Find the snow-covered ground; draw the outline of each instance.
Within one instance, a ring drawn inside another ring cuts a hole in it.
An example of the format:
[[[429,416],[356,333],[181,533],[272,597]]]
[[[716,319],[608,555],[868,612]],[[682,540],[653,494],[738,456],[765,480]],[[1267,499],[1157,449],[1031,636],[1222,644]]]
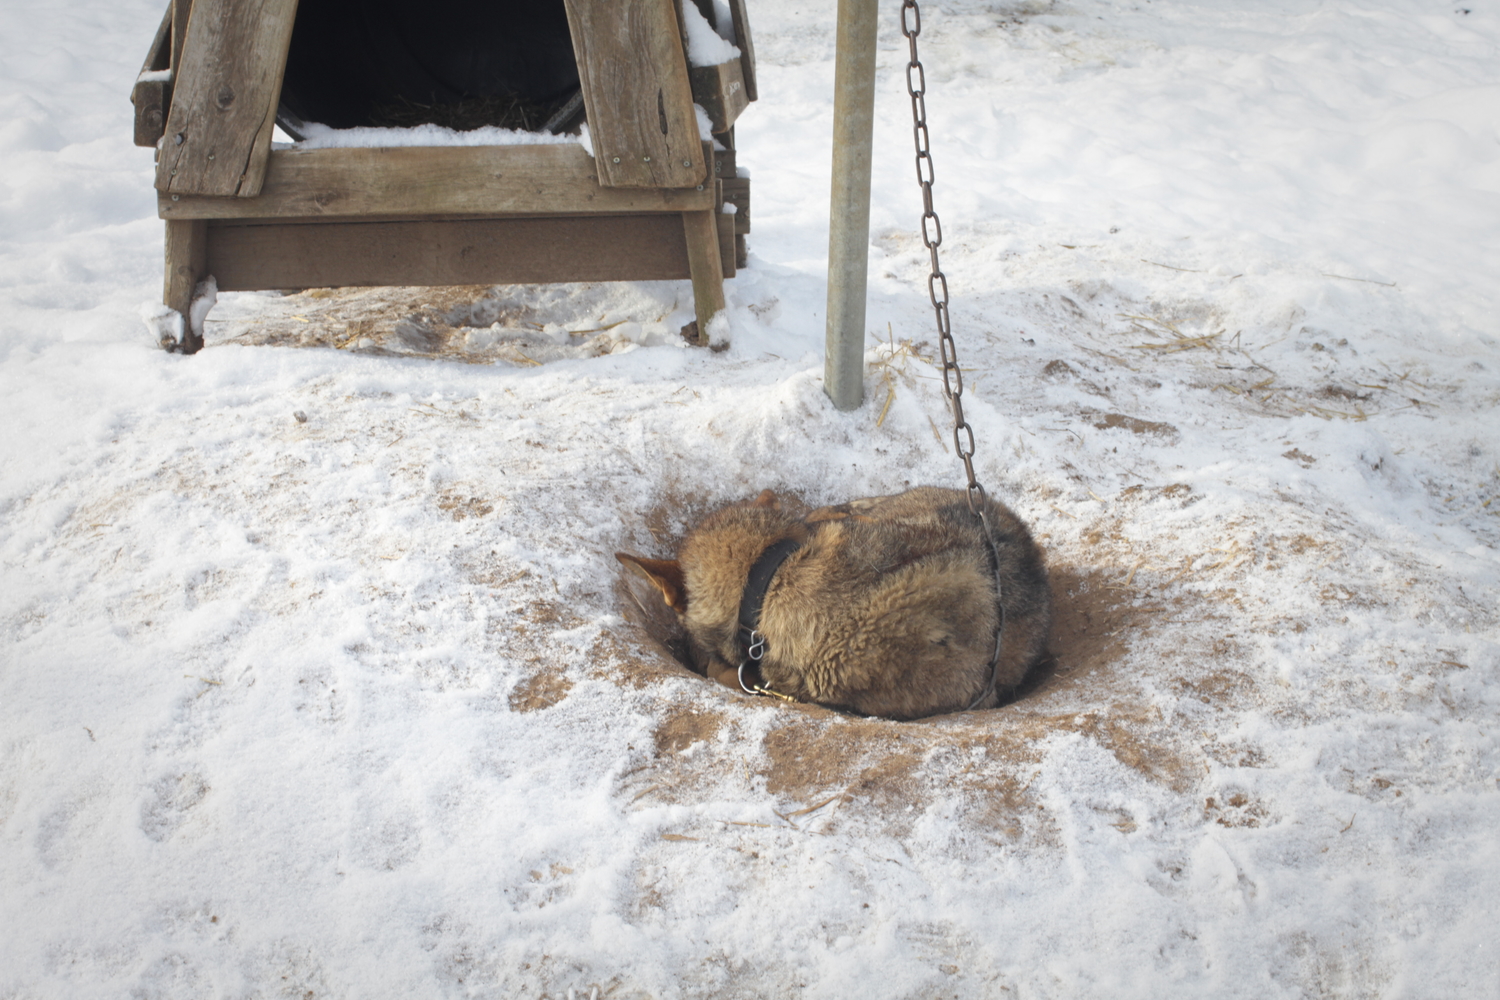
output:
[[[673,332],[692,314],[686,283],[223,296],[198,357],[161,354],[137,316],[161,286],[150,152],[130,146],[129,88],[161,12],[161,0],[12,1],[0,15],[0,950],[0,997],[1408,997],[1500,997],[1500,426],[1500,5],[1494,0],[1184,0],[932,3],[923,22],[945,259],[983,482],[1031,521],[1048,549],[1060,607],[1053,666],[1024,700],[996,711],[903,725],[736,697],[674,667],[630,616],[613,551],[661,555],[701,511],[770,486],[816,503],[958,480],[935,376],[895,3],[883,3],[866,407],[840,415],[821,392],[833,3],[751,0],[761,93],[737,131],[755,186],[751,266],[728,284],[733,345],[722,354],[680,347]]]

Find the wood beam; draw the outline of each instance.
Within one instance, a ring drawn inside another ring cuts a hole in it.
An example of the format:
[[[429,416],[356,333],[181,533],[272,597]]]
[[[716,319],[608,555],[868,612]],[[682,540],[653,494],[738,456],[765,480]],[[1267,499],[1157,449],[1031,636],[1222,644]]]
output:
[[[714,207],[712,184],[682,189],[601,188],[596,161],[577,143],[511,146],[359,148],[272,151],[262,192],[255,198],[210,197],[162,192],[157,199],[161,218],[239,218],[350,217],[372,215],[437,215],[632,214],[702,210]]]
[[[180,64],[174,64],[174,92],[157,169],[156,188],[169,193],[250,197],[259,193],[263,181],[297,0],[195,0],[186,29],[187,38]]]
[[[602,166],[601,183],[607,187],[688,187],[704,182],[708,169],[701,150],[683,41],[673,0],[565,0],[594,149]]]
[[[198,284],[208,273],[207,250],[208,246],[207,223],[200,220],[168,220],[165,225],[164,304],[178,312],[183,318],[183,339],[179,349],[186,354],[194,353],[202,347],[202,339],[195,335],[190,324],[190,308],[194,292]]]
[[[227,220],[208,223],[206,267],[223,291],[315,287],[543,283],[579,281],[696,279],[680,215],[654,215],[487,219],[431,219],[369,222],[308,220],[292,221]],[[717,241],[713,242],[713,262],[719,262]],[[693,214],[713,220],[711,210]]]

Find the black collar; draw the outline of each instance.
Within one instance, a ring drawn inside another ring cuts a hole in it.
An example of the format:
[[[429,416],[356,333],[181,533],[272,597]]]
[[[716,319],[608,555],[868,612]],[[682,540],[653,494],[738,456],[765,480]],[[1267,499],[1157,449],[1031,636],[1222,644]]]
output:
[[[758,631],[759,619],[767,590],[772,579],[783,563],[791,554],[801,548],[802,544],[794,539],[787,538],[774,544],[764,551],[751,568],[741,600],[738,614],[739,636],[742,653],[750,660],[758,661],[763,657],[765,643]]]

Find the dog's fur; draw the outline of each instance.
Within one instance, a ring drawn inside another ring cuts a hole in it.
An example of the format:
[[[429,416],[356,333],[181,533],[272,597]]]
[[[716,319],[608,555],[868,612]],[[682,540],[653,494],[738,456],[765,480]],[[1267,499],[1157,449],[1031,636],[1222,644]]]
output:
[[[705,675],[737,688],[736,671],[742,658],[737,636],[739,606],[752,564],[773,544],[789,537],[803,544],[779,567],[766,592],[758,627],[769,646],[759,668],[767,688],[799,700],[892,719],[911,719],[968,708],[988,687],[998,619],[989,548],[963,491],[923,486],[898,495],[868,498],[818,510],[800,521],[783,510],[770,490],[753,501],[716,511],[684,539],[677,560],[651,560],[619,552],[616,557],[654,582],[685,628],[696,665]],[[1050,593],[1042,555],[1024,524],[1004,504],[987,499],[987,512],[997,545],[1004,625],[995,691],[974,707],[993,708],[1042,656],[1051,623]]]

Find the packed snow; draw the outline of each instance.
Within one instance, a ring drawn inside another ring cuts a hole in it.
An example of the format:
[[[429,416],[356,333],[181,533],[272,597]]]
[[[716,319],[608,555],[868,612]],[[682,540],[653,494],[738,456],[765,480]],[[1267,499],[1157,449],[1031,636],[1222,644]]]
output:
[[[687,673],[664,652],[659,608],[636,609],[612,553],[664,556],[699,515],[768,487],[809,505],[933,484],[960,485],[937,375],[896,3],[882,4],[865,406],[839,414],[821,391],[834,4],[750,3],[760,94],[735,131],[755,184],[750,265],[727,283],[727,350],[687,348],[677,332],[693,315],[687,282],[220,294],[196,357],[158,350],[161,247],[150,151],[132,147],[128,92],[161,15],[160,0],[0,7],[0,420],[0,997],[1143,997],[1491,997],[1500,995],[1500,572],[1500,303],[1500,7],[1492,0],[934,2],[921,21],[944,256],[981,481],[1031,522],[1048,553],[1059,609],[1052,662],[1013,705],[905,725],[743,697]]]
[[[338,148],[466,146],[493,146],[550,144],[559,145],[579,142],[578,136],[566,133],[555,134],[489,126],[465,130],[457,130],[430,123],[406,128],[360,127],[337,129],[315,122],[306,122],[299,130],[304,136],[301,140],[285,143],[285,148],[307,149]]]
[[[741,52],[726,36],[733,27],[724,13],[716,10],[715,19],[723,23],[726,30],[722,35],[694,4],[688,4],[681,8],[684,39],[688,60],[693,67],[709,67],[740,58]]]

